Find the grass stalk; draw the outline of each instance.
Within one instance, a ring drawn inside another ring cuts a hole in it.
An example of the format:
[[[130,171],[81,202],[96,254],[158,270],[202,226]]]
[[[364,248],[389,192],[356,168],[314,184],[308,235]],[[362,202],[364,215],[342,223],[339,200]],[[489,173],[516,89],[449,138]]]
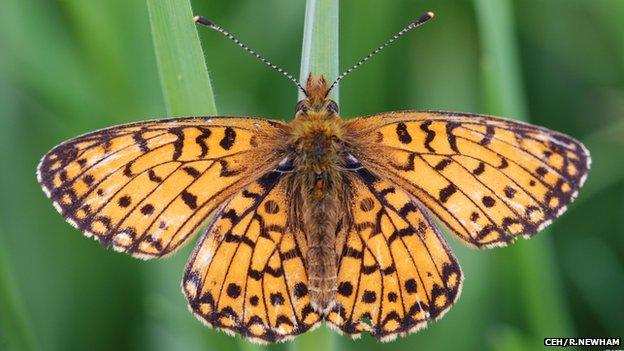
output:
[[[37,350],[35,338],[28,324],[27,319],[19,293],[16,288],[17,284],[11,273],[11,269],[8,258],[5,251],[5,242],[0,240],[0,309],[3,313],[0,313],[0,343],[9,350]],[[1,239],[3,234],[0,234]]]
[[[309,73],[316,75],[323,74],[330,83],[338,76],[339,72],[339,4],[338,0],[307,0],[306,5],[303,41],[300,74],[300,81],[305,83]],[[339,90],[336,86],[330,94],[331,98],[337,102],[339,98]],[[304,97],[300,91],[300,98]]]
[[[157,65],[167,116],[190,116],[215,115],[217,111],[210,79],[193,17],[190,0],[147,0],[147,4]],[[179,254],[149,272],[159,276],[150,278],[156,292],[154,297],[148,298],[148,303],[156,306],[155,324],[148,329],[156,338],[153,347],[160,349],[184,348],[182,349],[231,348],[235,342],[225,336],[210,331],[195,320],[181,304],[185,302],[179,290],[179,283],[185,258],[183,254]],[[170,306],[174,301],[177,305],[175,309]],[[164,329],[168,335],[161,335]]]
[[[330,83],[339,75],[339,0],[307,0],[306,5],[300,75],[301,82],[305,82],[309,73],[316,75],[323,74]],[[337,335],[326,327],[322,326],[313,332],[303,334],[290,344],[290,350],[312,351],[321,350],[331,351],[337,349]],[[330,95],[333,100],[339,101],[338,87],[335,87]]]
[[[485,97],[484,106],[487,112],[527,121],[528,110],[523,88],[520,60],[514,29],[514,21],[512,0],[474,0],[481,43]],[[538,240],[511,248],[513,260],[512,264],[504,264],[506,271],[502,273],[507,277],[506,282],[511,284],[510,276],[518,277],[520,281],[513,285],[522,290],[513,294],[521,301],[519,310],[523,321],[532,338],[542,338],[546,335],[572,335],[571,324],[563,306],[562,300],[564,296],[558,272],[552,254],[552,240],[547,232],[542,232]]]
[[[204,57],[202,51],[189,0],[147,0],[154,45],[165,104],[168,114],[178,116],[215,115],[217,111],[211,84]]]

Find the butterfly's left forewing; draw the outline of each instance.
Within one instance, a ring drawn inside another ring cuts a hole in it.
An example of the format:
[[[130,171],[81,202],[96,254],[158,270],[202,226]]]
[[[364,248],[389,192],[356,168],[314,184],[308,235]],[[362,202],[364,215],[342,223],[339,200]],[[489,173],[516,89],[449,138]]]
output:
[[[262,165],[271,163],[273,145],[269,136],[279,134],[282,124],[254,118],[221,118],[195,118],[148,121],[113,127],[84,135],[60,144],[44,156],[38,168],[38,178],[45,192],[68,222],[105,245],[141,258],[159,257],[172,252],[183,244],[205,219],[222,201],[255,178]]]
[[[590,162],[589,153],[581,143],[563,134],[543,128],[508,120],[488,116],[443,112],[392,112],[348,121],[347,127],[359,144],[357,157],[375,173],[381,175],[409,192],[432,211],[456,234],[468,244],[479,247],[488,247],[505,245],[519,236],[530,237],[549,224],[552,220],[565,211],[567,205],[573,200],[586,177]]]

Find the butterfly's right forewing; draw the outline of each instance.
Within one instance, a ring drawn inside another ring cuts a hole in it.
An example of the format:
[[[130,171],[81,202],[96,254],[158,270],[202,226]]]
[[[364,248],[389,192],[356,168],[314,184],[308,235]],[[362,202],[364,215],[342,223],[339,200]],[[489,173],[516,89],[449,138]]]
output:
[[[38,178],[46,194],[50,197],[58,211],[74,226],[106,245],[140,258],[159,257],[172,252],[183,244],[217,206],[247,183],[256,179],[264,164],[271,164],[275,139],[267,136],[278,135],[283,125],[265,120],[248,118],[222,118],[195,118],[148,121],[113,127],[84,135],[60,144],[44,156],[38,168]]]

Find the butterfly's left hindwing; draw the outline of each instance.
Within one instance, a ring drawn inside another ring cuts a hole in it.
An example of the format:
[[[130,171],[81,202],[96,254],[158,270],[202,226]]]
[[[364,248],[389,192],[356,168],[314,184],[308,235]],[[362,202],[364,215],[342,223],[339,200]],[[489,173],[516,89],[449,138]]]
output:
[[[114,127],[90,133],[62,143],[44,156],[38,168],[38,178],[45,192],[69,223],[106,245],[141,258],[159,257],[170,253],[183,244],[205,219],[219,204],[245,184],[260,167],[250,167],[253,162],[269,162],[271,146],[262,136],[278,133],[281,124],[253,118],[191,118],[141,122]],[[258,150],[268,151],[259,154]]]
[[[463,278],[459,264],[425,211],[404,191],[377,177],[364,168],[360,168],[350,179],[353,195],[352,203],[348,211],[352,212],[353,224],[346,235],[339,261],[337,304],[327,318],[330,325],[354,338],[367,331],[380,340],[387,341],[423,328],[430,321],[442,317],[459,297]]]
[[[273,171],[266,174],[234,196],[218,214],[201,239],[187,265],[182,284],[191,309],[198,319],[210,326],[231,333],[237,333],[254,342],[262,343],[284,341],[319,325],[320,315],[312,308],[303,253],[306,249],[305,236],[294,234],[288,224],[289,197],[280,171]]]

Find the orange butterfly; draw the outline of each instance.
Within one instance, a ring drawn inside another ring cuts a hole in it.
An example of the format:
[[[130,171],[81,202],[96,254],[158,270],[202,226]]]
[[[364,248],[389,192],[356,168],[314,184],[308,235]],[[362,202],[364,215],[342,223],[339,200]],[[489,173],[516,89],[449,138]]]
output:
[[[552,130],[489,116],[447,112],[391,112],[344,121],[339,116],[337,104],[327,97],[331,88],[323,77],[309,77],[304,90],[306,97],[297,104],[295,119],[290,123],[243,117],[201,117],[139,122],[96,131],[62,143],[44,156],[38,168],[38,179],[59,212],[75,227],[108,247],[144,259],[167,256],[189,241],[192,234],[209,218],[209,223],[187,265],[181,285],[195,316],[209,326],[259,342],[283,341],[318,326],[323,319],[337,331],[356,337],[365,331],[384,341],[412,332],[443,316],[459,296],[463,278],[460,266],[431,219],[432,213],[467,245],[486,248],[507,245],[520,236],[530,238],[563,212],[585,180],[590,164],[589,153],[580,142]],[[428,13],[406,28],[413,29],[432,17]],[[195,20],[234,37],[200,17]]]

